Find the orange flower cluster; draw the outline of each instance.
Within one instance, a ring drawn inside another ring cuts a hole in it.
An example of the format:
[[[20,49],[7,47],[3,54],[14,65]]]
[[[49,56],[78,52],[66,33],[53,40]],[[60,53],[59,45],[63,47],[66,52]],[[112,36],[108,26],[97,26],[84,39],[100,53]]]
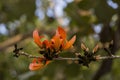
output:
[[[35,70],[40,69],[47,65],[50,61],[51,60],[56,56],[58,56],[57,52],[58,53],[61,51],[66,50],[72,47],[72,46],[76,39],[76,36],[73,36],[69,41],[65,38],[67,37],[66,34],[65,30],[63,28],[59,27],[58,28],[56,31],[56,34],[53,36],[51,40],[46,40],[46,39],[42,41],[40,40],[45,37],[43,36],[39,36],[39,34],[37,30],[34,30],[33,33],[34,42],[42,49],[44,49],[44,51],[41,51],[43,55],[45,58],[35,59],[33,61],[30,65],[29,68],[31,70]]]

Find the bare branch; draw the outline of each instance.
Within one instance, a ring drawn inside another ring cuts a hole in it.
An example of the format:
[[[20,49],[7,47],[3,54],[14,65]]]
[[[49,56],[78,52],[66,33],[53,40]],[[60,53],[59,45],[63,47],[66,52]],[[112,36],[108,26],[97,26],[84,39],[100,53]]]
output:
[[[37,56],[31,55],[25,52],[21,51],[20,50],[19,55],[27,56],[25,57],[32,58],[40,58],[40,56]]]
[[[0,51],[2,51],[6,49],[6,48],[11,46],[15,44],[16,43],[20,42],[20,41],[25,39],[31,36],[30,32],[29,34],[23,35],[24,34],[19,34],[13,37],[9,38],[9,39],[4,41],[0,43]]]
[[[120,56],[118,55],[114,55],[110,56],[106,56],[100,57],[96,60],[100,60],[109,59],[115,59],[120,58]]]

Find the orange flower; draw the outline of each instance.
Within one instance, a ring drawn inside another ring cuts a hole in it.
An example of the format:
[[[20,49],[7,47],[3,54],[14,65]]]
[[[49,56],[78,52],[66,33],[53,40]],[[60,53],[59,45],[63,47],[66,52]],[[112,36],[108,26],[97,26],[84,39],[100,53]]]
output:
[[[54,35],[53,37],[50,41],[46,40],[45,39],[42,43],[40,40],[42,37],[43,39],[43,36],[39,36],[38,32],[36,29],[33,33],[34,42],[41,48],[43,48],[48,49],[48,47],[51,51],[56,50],[56,52],[60,50],[66,50],[70,48],[72,46],[76,39],[76,36],[73,36],[71,40],[67,41],[66,37],[66,33],[64,29],[60,27],[58,27],[58,29],[56,31],[55,37]]]
[[[56,33],[51,40],[46,40],[46,39],[42,41],[41,42],[41,38],[45,37],[43,36],[39,36],[38,31],[36,30],[33,31],[33,35],[34,41],[40,48],[45,48],[42,50],[45,50],[40,52],[43,53],[44,58],[40,58],[34,59],[32,63],[29,65],[29,69],[32,70],[42,69],[44,67],[48,64],[50,63],[53,58],[58,56],[57,52],[58,53],[60,51],[69,49],[71,46],[72,48],[72,46],[76,39],[76,36],[73,36],[68,42],[66,38],[67,37],[66,34],[65,30],[63,28],[59,27],[58,28],[56,31]]]
[[[30,62],[29,69],[31,70],[35,70],[42,69],[43,68],[51,62],[52,61],[48,60],[45,62],[44,63],[44,58],[35,58],[32,62],[31,64]]]

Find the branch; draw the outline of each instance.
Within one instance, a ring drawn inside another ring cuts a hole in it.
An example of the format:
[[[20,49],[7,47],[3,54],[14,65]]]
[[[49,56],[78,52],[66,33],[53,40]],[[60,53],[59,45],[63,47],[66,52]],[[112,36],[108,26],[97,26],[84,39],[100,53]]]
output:
[[[100,57],[96,60],[100,60],[109,59],[115,59],[120,58],[120,56],[118,55],[114,55],[110,56],[106,56]]]
[[[120,59],[120,56],[118,55],[114,55],[112,56],[93,56],[97,59],[95,60],[99,60],[112,59]],[[20,55],[25,56],[29,58],[40,58],[40,56],[37,56],[31,55],[23,51],[19,51],[18,55],[19,53],[19,57]],[[60,57],[56,58],[53,58],[53,60],[79,60],[79,58],[67,58]]]
[[[20,41],[25,39],[31,36],[31,34],[29,33],[25,35],[21,34],[19,34],[13,37],[12,37],[5,41],[0,43],[0,51],[3,51],[7,48],[15,44],[16,43],[20,42]]]

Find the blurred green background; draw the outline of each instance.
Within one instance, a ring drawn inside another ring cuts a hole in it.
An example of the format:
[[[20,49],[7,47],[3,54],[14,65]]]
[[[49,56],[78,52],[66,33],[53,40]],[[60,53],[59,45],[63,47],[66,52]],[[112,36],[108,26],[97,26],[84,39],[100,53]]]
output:
[[[81,52],[80,43],[83,42],[92,50],[92,49],[98,42],[102,42],[103,43],[108,42],[112,40],[114,41],[114,46],[111,53],[115,54],[120,55],[120,49],[119,51],[120,45],[120,0],[0,0],[0,80],[119,80],[120,78],[120,71],[119,67],[120,65],[120,61],[119,59],[109,60],[99,61],[91,63],[89,68],[86,67],[75,63],[70,61],[54,61],[43,69],[42,70],[34,71],[30,71],[28,67],[29,67],[29,63],[33,60],[22,56],[18,58],[13,57],[13,52],[12,52],[14,48],[13,46],[17,43],[19,47],[23,47],[25,52],[35,55],[39,55],[38,53],[39,49],[35,43],[33,42],[32,35],[32,31],[36,28],[40,30],[40,34],[44,35],[49,38],[55,34],[55,30],[57,29],[58,25],[62,26],[67,32],[68,36],[67,36],[69,40],[73,35],[77,35],[77,39],[75,45],[75,52]],[[74,57],[73,51],[72,50],[70,51],[66,51],[62,53],[61,52],[61,56],[66,57]],[[106,52],[101,50],[98,54],[105,55],[107,55]]]

